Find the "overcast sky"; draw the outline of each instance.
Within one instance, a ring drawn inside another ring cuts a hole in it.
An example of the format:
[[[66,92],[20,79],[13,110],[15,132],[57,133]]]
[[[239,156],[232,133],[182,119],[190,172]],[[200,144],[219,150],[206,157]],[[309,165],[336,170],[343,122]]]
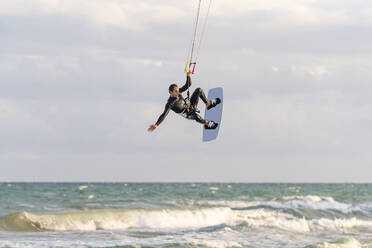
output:
[[[0,181],[92,181],[183,182],[187,181],[238,182],[372,182],[372,2],[365,0],[213,0],[207,28],[202,45],[192,88],[201,87],[206,91],[214,87],[224,87],[224,110],[218,140],[208,143],[202,143],[202,127],[171,112],[163,123],[152,133],[147,132],[148,126],[154,123],[162,112],[168,96],[168,85],[175,82],[181,86],[185,80],[184,67],[190,43],[197,0],[1,0],[0,9]]]

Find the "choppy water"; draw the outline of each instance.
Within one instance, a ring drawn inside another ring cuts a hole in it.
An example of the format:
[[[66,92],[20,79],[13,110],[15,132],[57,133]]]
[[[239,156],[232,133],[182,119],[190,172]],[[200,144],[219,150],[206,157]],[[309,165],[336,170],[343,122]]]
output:
[[[0,183],[0,247],[307,247],[333,247],[372,247],[372,185],[366,184],[203,184],[194,183],[183,184],[97,183]]]

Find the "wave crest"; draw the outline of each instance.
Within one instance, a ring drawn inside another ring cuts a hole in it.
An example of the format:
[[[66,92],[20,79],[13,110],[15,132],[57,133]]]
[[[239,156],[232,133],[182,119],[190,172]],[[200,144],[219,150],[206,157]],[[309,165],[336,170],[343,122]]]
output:
[[[0,228],[4,230],[13,231],[78,231],[76,230],[85,231],[104,229],[117,229],[140,228],[199,228],[223,224],[231,221],[231,209],[227,208],[212,208],[208,209],[188,210],[110,210],[88,211],[46,214],[37,214],[25,212],[19,212],[7,215],[0,218]]]
[[[372,221],[362,220],[355,218],[344,218],[332,219],[326,218],[312,219],[300,218],[293,215],[279,211],[263,209],[245,210],[234,210],[220,207],[222,208],[209,208],[189,210],[185,209],[181,210],[173,209],[151,210],[103,210],[59,213],[37,214],[26,212],[19,212],[0,217],[0,229],[11,231],[24,231],[28,232],[49,231],[90,231],[102,229],[108,230],[137,228],[146,229],[177,229],[202,228],[220,226],[237,226],[243,224],[251,228],[272,228],[297,233],[305,233],[314,231],[335,230],[343,230],[358,227],[363,227],[372,228]]]
[[[330,210],[339,211],[343,213],[349,213],[353,211],[361,211],[361,209],[350,204],[340,202],[336,201],[331,197],[311,195],[305,196],[286,196],[279,200],[275,199],[266,201],[245,201],[241,200],[235,201],[214,200],[208,201],[192,201],[186,202],[186,204],[196,206],[224,207],[228,207],[237,209],[258,208],[265,207],[277,209],[298,209],[300,208],[318,210]]]

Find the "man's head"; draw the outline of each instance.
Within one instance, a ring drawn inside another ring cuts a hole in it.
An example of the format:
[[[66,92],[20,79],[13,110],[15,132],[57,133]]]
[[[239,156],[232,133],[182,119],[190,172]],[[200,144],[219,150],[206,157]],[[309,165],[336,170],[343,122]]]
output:
[[[171,97],[177,97],[179,94],[179,86],[178,88],[177,84],[171,84],[169,87],[169,92]]]

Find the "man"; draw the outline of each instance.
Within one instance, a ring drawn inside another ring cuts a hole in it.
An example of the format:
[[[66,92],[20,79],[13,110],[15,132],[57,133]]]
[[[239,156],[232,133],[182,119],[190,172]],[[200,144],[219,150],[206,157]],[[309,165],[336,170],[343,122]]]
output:
[[[198,88],[194,91],[190,99],[183,97],[181,93],[187,90],[191,84],[190,71],[187,74],[187,79],[185,85],[180,88],[175,84],[171,84],[169,87],[169,92],[170,96],[166,104],[163,112],[158,119],[157,122],[149,127],[148,130],[150,132],[154,131],[166,117],[170,110],[172,110],[186,118],[191,120],[195,120],[200,123],[203,124],[206,129],[215,129],[219,124],[212,121],[205,120],[196,112],[199,112],[197,108],[199,97],[206,105],[207,109],[211,109],[221,102],[220,98],[213,99],[211,102],[207,99],[202,89]]]

